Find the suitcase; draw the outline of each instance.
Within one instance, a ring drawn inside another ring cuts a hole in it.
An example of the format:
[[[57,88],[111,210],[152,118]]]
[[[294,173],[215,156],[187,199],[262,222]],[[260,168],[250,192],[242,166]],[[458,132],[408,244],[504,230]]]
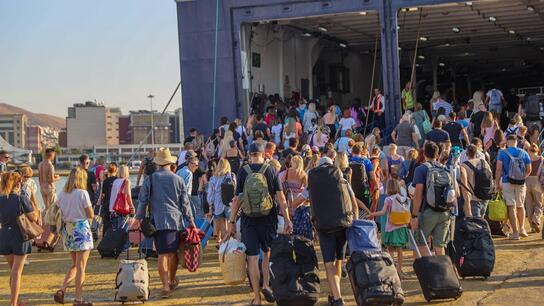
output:
[[[102,205],[96,205],[94,211],[95,209],[95,215],[92,221],[91,225],[91,229],[93,240],[96,241],[99,239],[99,235],[100,229],[101,228],[103,224],[102,219],[102,213],[101,215],[102,209]]]
[[[278,306],[311,306],[316,304],[319,298],[320,290],[320,284],[318,262],[313,242],[302,236],[284,235],[279,235],[273,241],[271,247],[270,267],[271,287]]]
[[[357,251],[352,253],[347,264],[347,268],[351,286],[357,305],[400,305],[404,303],[404,293],[401,286],[401,281],[399,277],[392,258],[387,252],[377,251],[378,252],[367,251],[361,252]]]
[[[380,242],[378,238],[378,232],[377,225],[374,221],[368,220],[354,220],[352,226],[348,228],[346,234],[349,247],[350,254],[354,252],[370,251],[374,251],[379,252],[382,250]]]
[[[54,252],[54,249],[58,243],[60,236],[61,235],[56,235],[56,236],[53,240],[53,244],[50,248],[46,248],[45,249],[44,244],[47,239],[47,238],[51,233],[51,226],[49,225],[44,224],[42,225],[43,231],[42,235],[33,240],[33,244],[37,249],[38,253],[39,252],[45,251]]]
[[[133,247],[137,247],[141,244],[142,240],[140,236],[141,233],[139,229],[133,226],[134,222],[132,222],[129,226],[129,241],[131,246]]]
[[[123,303],[137,301],[146,302],[149,298],[149,293],[150,277],[146,260],[142,258],[141,252],[139,252],[139,260],[129,260],[129,250],[127,250],[126,260],[120,260],[119,267],[116,277],[116,291],[114,301],[118,301]],[[141,242],[141,233],[138,229],[130,232],[136,232]]]
[[[475,218],[467,218],[459,222],[455,233],[455,237],[448,247],[452,250],[448,251],[456,267],[458,272],[461,277],[483,277],[487,279],[493,270],[495,262],[495,249],[489,226],[485,219],[473,217]]]
[[[413,267],[421,287],[424,297],[427,302],[440,299],[453,299],[457,300],[462,294],[463,291],[454,267],[449,256],[444,255],[440,256],[428,256],[422,257],[413,234],[410,230],[409,235],[418,256],[413,263]],[[432,253],[422,232],[421,232],[425,245],[429,253]]]
[[[107,231],[102,239],[98,245],[97,249],[101,256],[101,258],[118,258],[121,253],[126,249],[126,244],[128,240],[128,233],[125,227],[128,221],[128,217],[123,226],[118,227],[112,222],[112,227]]]
[[[205,218],[196,218],[195,223],[196,227],[200,229],[201,231],[205,233],[204,237],[201,240],[202,251],[203,250],[204,250],[207,245],[207,243],[213,234],[213,227],[212,225],[213,221],[213,217],[209,220]]]

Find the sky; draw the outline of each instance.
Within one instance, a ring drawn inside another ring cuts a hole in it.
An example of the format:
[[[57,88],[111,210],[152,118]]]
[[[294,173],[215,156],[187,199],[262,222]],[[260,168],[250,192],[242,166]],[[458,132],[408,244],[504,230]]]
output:
[[[155,96],[153,103],[155,109],[162,109],[180,80],[178,39],[176,5],[174,0],[7,0],[0,0],[0,101],[24,108],[30,111],[55,115],[62,117],[67,116],[67,107],[73,104],[91,100],[103,101],[107,106],[120,107],[125,114],[130,110],[150,109],[148,96],[151,92]],[[178,93],[169,110],[181,107],[181,99]]]

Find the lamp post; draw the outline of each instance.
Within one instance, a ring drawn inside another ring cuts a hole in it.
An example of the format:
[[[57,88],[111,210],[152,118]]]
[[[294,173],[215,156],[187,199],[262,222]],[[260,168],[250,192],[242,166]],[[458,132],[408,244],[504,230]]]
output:
[[[150,99],[150,103],[151,119],[151,137],[152,149],[155,149],[154,129],[154,121],[153,104],[153,100],[154,96],[151,94],[150,94],[146,97]]]

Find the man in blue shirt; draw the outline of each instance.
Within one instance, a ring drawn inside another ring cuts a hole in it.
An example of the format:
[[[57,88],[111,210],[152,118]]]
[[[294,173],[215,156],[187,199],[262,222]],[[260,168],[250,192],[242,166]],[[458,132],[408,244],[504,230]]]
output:
[[[433,122],[433,129],[426,135],[426,139],[425,143],[432,142],[439,145],[441,150],[447,150],[451,145],[450,137],[448,133],[444,130],[442,128],[442,122],[439,120],[435,119]]]
[[[353,167],[356,165],[363,165],[365,171],[367,175],[368,181],[370,188],[368,197],[371,199],[375,198],[372,196],[374,192],[378,191],[377,179],[373,167],[372,163],[369,159],[362,157],[363,150],[362,145],[358,143],[353,146],[352,150],[352,154],[349,160],[349,164],[353,172]],[[364,190],[354,190],[356,198],[362,201],[368,208],[372,207],[371,203],[364,203],[364,202],[369,200],[363,197]],[[354,183],[352,175],[352,180],[351,184],[352,188],[359,189],[359,184]]]
[[[437,211],[432,209],[428,204],[425,198],[426,192],[426,182],[429,169],[428,164],[436,164],[439,156],[439,147],[434,143],[427,143],[424,147],[424,151],[425,163],[417,167],[414,172],[413,183],[415,186],[415,192],[412,213],[411,226],[412,230],[416,230],[421,229],[425,238],[432,237],[434,252],[438,255],[444,255],[444,249],[447,242],[446,240],[450,225],[450,211]],[[418,241],[420,252],[425,256],[431,256],[426,247],[421,247],[423,240],[419,231],[416,235]]]
[[[184,182],[187,189],[188,194],[191,195],[193,187],[193,173],[198,169],[199,165],[198,158],[194,157],[189,157],[186,161],[186,165],[175,173],[182,178]],[[202,207],[196,207],[199,202],[191,201],[192,214],[196,217],[200,217],[203,215],[203,211]],[[199,188],[196,185],[195,188]]]
[[[530,157],[526,151],[517,147],[517,136],[513,134],[507,136],[507,146],[506,150],[501,150],[497,158],[496,174],[495,176],[496,182],[495,186],[499,191],[502,190],[504,200],[508,208],[509,221],[513,232],[508,239],[515,240],[519,240],[521,235],[523,237],[529,237],[524,227],[525,215],[525,208],[524,206],[526,194],[526,187],[525,183],[518,182],[514,183],[509,179],[510,165],[512,158],[521,158],[525,166],[525,178],[528,177],[532,170]]]

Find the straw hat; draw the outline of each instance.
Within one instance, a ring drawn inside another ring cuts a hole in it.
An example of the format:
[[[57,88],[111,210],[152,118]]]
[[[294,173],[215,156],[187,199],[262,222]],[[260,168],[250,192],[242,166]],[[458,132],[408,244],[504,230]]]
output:
[[[170,150],[167,148],[160,148],[155,154],[154,160],[153,160],[156,165],[162,166],[170,164],[175,164],[177,160],[177,158],[171,154]]]

